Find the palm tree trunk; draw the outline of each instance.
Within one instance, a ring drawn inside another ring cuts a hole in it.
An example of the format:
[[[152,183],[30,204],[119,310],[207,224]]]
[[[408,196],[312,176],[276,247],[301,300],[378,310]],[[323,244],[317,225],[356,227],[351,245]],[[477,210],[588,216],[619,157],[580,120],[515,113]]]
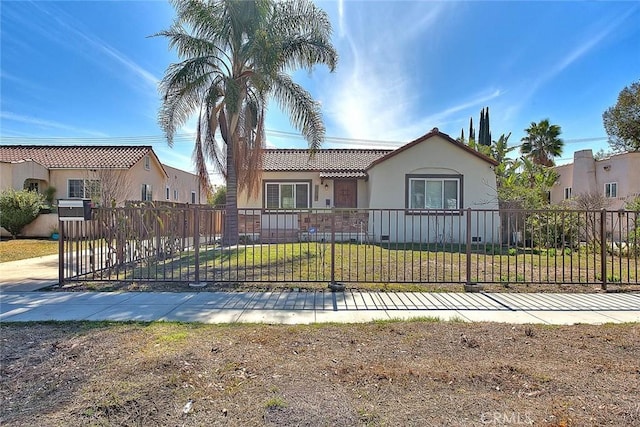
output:
[[[236,143],[233,137],[230,137],[227,146],[226,160],[227,176],[226,209],[224,234],[223,239],[223,244],[229,246],[238,244],[239,240],[238,219],[237,192],[237,174],[234,155],[234,148],[230,144]]]

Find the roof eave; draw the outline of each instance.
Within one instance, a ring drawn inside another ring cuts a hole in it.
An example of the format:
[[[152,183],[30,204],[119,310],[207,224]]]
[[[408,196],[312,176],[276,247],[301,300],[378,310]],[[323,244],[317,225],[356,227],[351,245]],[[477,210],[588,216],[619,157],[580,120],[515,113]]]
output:
[[[365,170],[368,171],[374,166],[410,148],[435,136],[439,136],[453,144],[486,162],[491,164],[496,167],[499,163],[495,160],[475,150],[460,142],[455,140],[448,135],[439,131],[438,128],[434,128],[432,131],[412,141],[382,157],[372,162]]]

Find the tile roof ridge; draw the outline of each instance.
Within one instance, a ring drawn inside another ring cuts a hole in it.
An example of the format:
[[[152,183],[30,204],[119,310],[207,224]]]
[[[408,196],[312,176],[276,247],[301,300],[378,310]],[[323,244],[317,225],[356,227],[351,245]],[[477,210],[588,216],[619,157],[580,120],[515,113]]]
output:
[[[395,151],[391,148],[322,148],[320,149],[316,149],[315,152],[321,152],[325,151],[336,152],[380,152]],[[308,152],[313,150],[306,148],[266,148],[262,150],[265,152],[278,152],[276,151],[285,152]]]
[[[66,149],[71,148],[82,148],[86,149],[97,148],[110,148],[133,149],[138,149],[143,148],[152,149],[152,145],[115,145],[111,144],[103,145],[96,145],[92,144],[88,145],[80,145],[72,144],[74,145],[60,144],[0,144],[0,148],[30,148],[28,149],[36,148],[40,149],[45,148],[49,149],[54,148]]]

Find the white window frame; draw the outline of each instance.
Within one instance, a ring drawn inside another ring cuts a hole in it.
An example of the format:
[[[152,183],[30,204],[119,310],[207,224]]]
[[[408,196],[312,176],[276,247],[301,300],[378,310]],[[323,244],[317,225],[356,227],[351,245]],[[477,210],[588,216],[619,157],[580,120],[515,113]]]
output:
[[[191,204],[196,204],[196,191],[191,191]]]
[[[100,180],[85,179],[79,178],[71,178],[67,180],[67,197],[71,199],[90,199],[95,201],[99,199],[101,196]],[[81,196],[71,195],[71,182],[81,182]]]
[[[175,201],[179,200],[179,193],[177,189],[174,189],[173,193],[174,199]]]
[[[604,194],[605,198],[617,198],[618,196],[617,186],[618,182],[611,182],[609,183],[605,183],[604,186]]]
[[[462,209],[463,205],[462,195],[463,193],[463,179],[462,175],[406,175],[406,208],[411,211],[432,210],[453,210]],[[441,183],[441,187],[440,202],[439,206],[428,206],[428,201],[427,186],[429,182],[436,182]],[[445,184],[453,182],[456,184],[456,190],[455,205],[450,205],[445,202]],[[424,193],[422,196],[422,203],[417,203],[416,199],[412,191],[416,182],[424,182]]]
[[[153,194],[152,185],[150,184],[142,184],[141,187],[141,201],[152,201],[153,199]]]
[[[564,200],[566,200],[571,199],[572,195],[572,187],[565,187],[564,190]]]
[[[307,209],[311,207],[311,181],[264,181],[263,189],[264,187],[263,207],[268,210],[283,209],[291,210],[302,209]],[[283,204],[283,187],[292,187],[292,199],[291,203]],[[279,203],[277,207],[270,203],[269,196],[269,188],[274,189],[272,188],[277,187],[278,195],[277,199]],[[298,192],[298,186],[302,186],[306,187],[306,197],[304,207],[297,198]]]
[[[144,166],[145,170],[150,170],[150,156],[148,155],[146,155],[144,161]]]

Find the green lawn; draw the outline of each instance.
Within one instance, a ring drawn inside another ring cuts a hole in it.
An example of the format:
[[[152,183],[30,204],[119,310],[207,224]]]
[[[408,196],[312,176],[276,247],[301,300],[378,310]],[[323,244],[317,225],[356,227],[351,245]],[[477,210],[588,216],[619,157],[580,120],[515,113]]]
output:
[[[5,262],[18,260],[55,254],[58,253],[58,241],[39,239],[14,239],[4,240],[0,240],[0,262]]]
[[[248,246],[230,250],[212,247],[201,247],[198,260],[200,280],[220,282],[293,282],[306,281],[325,282],[331,280],[331,245],[307,242]],[[426,247],[388,247],[337,242],[335,246],[334,277],[336,281],[367,283],[462,283],[466,281],[467,257],[462,246],[462,252]],[[471,280],[484,283],[501,283],[506,286],[511,283],[596,283],[600,281],[601,262],[599,254],[585,251],[566,252],[558,251],[515,251],[511,254],[507,251],[495,254],[493,250],[483,253],[475,247],[470,257]],[[196,260],[194,250],[185,250],[173,258],[161,260],[151,259],[127,270],[127,279],[194,280]],[[608,282],[635,282],[638,267],[635,259],[607,256]]]

